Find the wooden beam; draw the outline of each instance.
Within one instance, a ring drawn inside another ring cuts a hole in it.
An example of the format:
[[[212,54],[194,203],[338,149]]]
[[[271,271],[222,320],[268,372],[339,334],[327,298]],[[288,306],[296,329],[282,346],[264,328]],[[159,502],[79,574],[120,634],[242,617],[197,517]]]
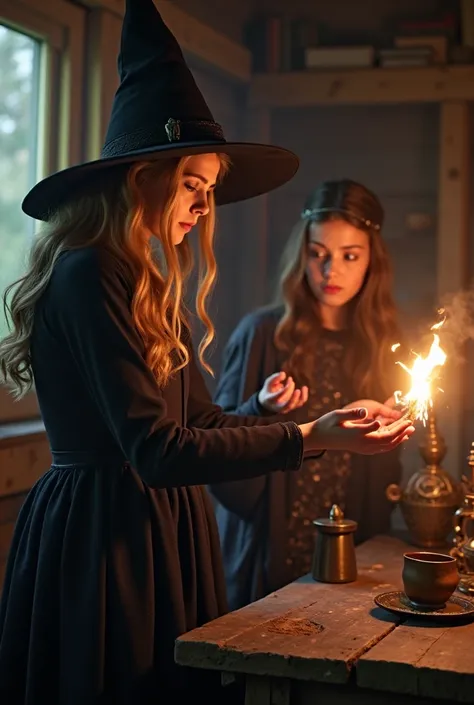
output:
[[[77,6],[66,0],[50,0],[46,3],[38,3],[37,0],[15,0],[15,3],[10,0],[1,0],[0,5],[0,16],[8,22],[11,16],[15,22],[15,16],[20,15],[22,26],[25,22],[28,27],[32,26],[34,31],[36,30],[36,24],[44,22],[45,18],[50,22],[52,21],[56,26],[61,25],[73,26],[74,22],[78,21],[79,16],[83,14],[83,8]],[[48,36],[49,32],[47,30],[43,35]],[[40,29],[39,34],[43,34]]]
[[[453,294],[467,287],[469,274],[470,182],[470,126],[469,105],[465,102],[448,102],[441,105],[440,126],[440,145],[437,250],[437,283],[438,299],[441,303],[446,294]],[[468,448],[462,448],[464,413],[464,385],[463,380],[465,363],[460,359],[449,365],[449,359],[442,385],[444,392],[439,405],[440,429],[445,438],[448,447],[447,466],[455,477],[459,476],[464,465],[463,458],[468,454]]]
[[[83,69],[84,61],[84,48],[86,44],[86,13],[84,9],[75,6],[76,18],[67,28],[67,42],[64,51],[57,57],[59,72],[59,81],[51,84],[51,95],[57,89],[58,111],[59,116],[58,161],[57,168],[62,169],[81,162],[83,158],[83,143],[81,129],[83,102],[83,93],[80,89],[83,85],[84,73]]]
[[[63,49],[64,41],[64,28],[60,23],[52,21],[50,17],[30,7],[22,2],[13,3],[9,0],[0,0],[0,18],[6,25],[15,29],[21,32],[25,32],[25,27],[37,38],[42,39],[46,38],[50,46],[54,49],[59,51]]]
[[[461,0],[461,28],[462,46],[474,48],[474,4],[473,0]]]
[[[246,313],[252,309],[267,302],[268,247],[269,227],[269,198],[267,193],[256,198],[250,199],[242,204],[243,212],[243,236],[240,249],[240,271],[245,272],[239,297],[240,315]],[[253,109],[249,108],[245,115],[245,140],[258,143],[271,143],[271,112],[264,108]]]
[[[114,95],[119,83],[117,63],[117,56],[120,48],[121,26],[121,21],[117,14],[99,8],[91,9],[88,25],[89,32],[88,37],[86,62],[87,84],[86,110],[87,128],[85,132],[86,146],[86,159],[93,160],[99,157],[110,116]]]
[[[251,54],[245,47],[223,35],[177,7],[171,0],[154,0],[165,22],[175,36],[183,51],[212,66],[228,76],[242,82],[249,82],[251,75]],[[114,13],[120,17],[124,15],[125,0],[83,0],[83,4],[90,7],[104,9]]]
[[[250,104],[256,107],[277,108],[298,107],[309,107],[319,105],[416,103],[437,102],[449,100],[474,100],[474,66],[454,66],[390,69],[379,68],[359,70],[335,71],[311,71],[276,74],[257,74],[252,79],[250,89]]]

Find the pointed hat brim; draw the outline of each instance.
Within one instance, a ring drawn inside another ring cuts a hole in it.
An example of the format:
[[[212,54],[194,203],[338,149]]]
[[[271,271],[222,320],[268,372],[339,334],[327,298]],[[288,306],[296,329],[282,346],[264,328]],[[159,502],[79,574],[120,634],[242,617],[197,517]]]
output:
[[[39,220],[48,220],[60,206],[76,197],[82,191],[86,190],[93,175],[107,179],[107,170],[114,167],[133,163],[139,161],[152,161],[166,158],[211,153],[224,153],[230,157],[231,167],[223,182],[216,187],[215,196],[217,205],[224,205],[249,199],[269,192],[290,181],[298,170],[299,161],[296,155],[285,149],[276,146],[252,143],[230,142],[211,142],[173,143],[152,148],[138,150],[107,159],[103,158],[71,167],[48,176],[33,187],[23,200],[22,209],[28,215]]]

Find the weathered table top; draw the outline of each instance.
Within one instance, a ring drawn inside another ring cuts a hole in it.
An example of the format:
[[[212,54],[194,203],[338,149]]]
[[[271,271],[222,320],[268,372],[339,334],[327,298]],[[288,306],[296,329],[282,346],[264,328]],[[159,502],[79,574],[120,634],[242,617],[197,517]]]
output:
[[[308,576],[247,607],[229,614],[180,637],[176,644],[176,659],[179,664],[229,672],[335,684],[356,683],[360,688],[460,702],[474,702],[474,623],[451,626],[442,626],[396,617],[377,607],[373,600],[378,593],[402,588],[401,576],[403,553],[410,548],[399,539],[383,536],[371,540],[356,549],[359,577],[356,582],[340,585],[316,583]]]

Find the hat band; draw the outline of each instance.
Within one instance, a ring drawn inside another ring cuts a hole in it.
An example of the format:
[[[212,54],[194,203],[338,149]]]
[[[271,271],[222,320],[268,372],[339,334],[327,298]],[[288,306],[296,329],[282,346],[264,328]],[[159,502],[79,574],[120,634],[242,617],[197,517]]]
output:
[[[222,128],[219,124],[212,121],[199,120],[193,121],[181,121],[170,118],[164,127],[141,128],[130,133],[121,135],[106,143],[101,152],[101,158],[108,158],[121,156],[131,152],[162,147],[169,143],[180,143],[213,141],[225,143],[225,138]]]

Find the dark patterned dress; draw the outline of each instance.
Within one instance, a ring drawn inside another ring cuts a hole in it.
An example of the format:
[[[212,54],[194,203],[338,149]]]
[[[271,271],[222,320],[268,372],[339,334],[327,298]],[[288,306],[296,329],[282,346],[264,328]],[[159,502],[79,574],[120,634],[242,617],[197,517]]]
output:
[[[344,451],[328,451],[322,458],[304,461],[302,470],[294,480],[292,502],[288,524],[287,553],[286,561],[291,579],[296,579],[311,571],[315,533],[313,519],[328,515],[332,505],[336,502],[344,511],[346,504],[347,483],[351,469],[351,454]],[[317,418],[352,401],[349,386],[342,371],[342,365],[344,350],[344,342],[347,338],[347,333],[336,331],[323,331],[316,348],[314,381],[308,402],[308,416],[313,419]]]
[[[359,524],[354,538],[358,544],[375,535],[389,532],[393,507],[387,499],[385,491],[388,484],[401,482],[401,465],[398,450],[381,456],[365,456],[336,451],[327,452],[321,459],[305,460],[299,473],[275,473],[265,478],[211,485],[223,556],[228,597],[231,608],[236,609],[266,595],[310,571],[314,546],[315,532],[312,522],[315,518],[328,515],[332,504],[337,503],[348,517]],[[283,368],[284,360],[274,344],[274,332],[283,312],[281,307],[261,309],[245,317],[235,329],[226,348],[223,367],[214,399],[228,412],[239,413],[243,403],[253,403],[266,378]],[[311,397],[301,409],[281,417],[303,423],[357,399],[349,379],[344,378],[341,361],[351,332],[325,331],[315,339],[315,382],[311,386]]]

